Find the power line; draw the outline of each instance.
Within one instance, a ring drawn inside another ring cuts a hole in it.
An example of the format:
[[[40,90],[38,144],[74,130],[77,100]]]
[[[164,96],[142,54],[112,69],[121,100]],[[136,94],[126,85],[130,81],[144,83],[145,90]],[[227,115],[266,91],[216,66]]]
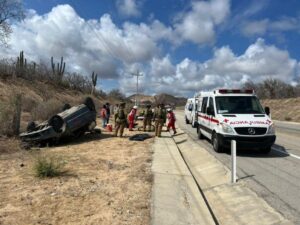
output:
[[[95,35],[95,36],[100,42],[108,54],[113,58],[118,59],[122,61],[123,60],[119,57],[117,57],[111,49],[109,45],[110,44],[107,44],[105,39],[101,33],[102,32],[97,33],[94,29],[89,23],[87,20],[86,23],[90,29]],[[73,4],[74,9],[79,12],[81,12],[77,9],[75,2],[76,1],[70,0]]]

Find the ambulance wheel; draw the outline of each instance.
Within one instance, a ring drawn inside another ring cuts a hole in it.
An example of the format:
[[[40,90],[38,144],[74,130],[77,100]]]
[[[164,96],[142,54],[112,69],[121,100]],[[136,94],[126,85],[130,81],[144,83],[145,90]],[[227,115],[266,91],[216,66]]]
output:
[[[214,151],[219,153],[223,151],[221,150],[223,150],[221,145],[220,144],[220,140],[216,133],[213,133],[212,136],[212,143]]]
[[[197,122],[195,121],[192,122],[192,127],[195,128],[199,127],[198,126]]]
[[[198,127],[197,130],[198,135],[198,139],[204,139],[204,136],[201,132],[200,127]]]
[[[264,154],[269,154],[272,149],[271,150],[271,145],[270,147],[262,148],[260,151]]]
[[[185,119],[186,124],[189,124],[189,121],[186,116]]]

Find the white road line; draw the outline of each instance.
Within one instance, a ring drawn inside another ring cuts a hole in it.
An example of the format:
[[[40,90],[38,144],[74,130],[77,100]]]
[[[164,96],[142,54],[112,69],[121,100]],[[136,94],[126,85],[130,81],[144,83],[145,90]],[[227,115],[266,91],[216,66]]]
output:
[[[300,159],[300,156],[295,155],[287,152],[283,151],[273,148],[273,150],[274,150],[281,153],[288,155],[295,158]]]

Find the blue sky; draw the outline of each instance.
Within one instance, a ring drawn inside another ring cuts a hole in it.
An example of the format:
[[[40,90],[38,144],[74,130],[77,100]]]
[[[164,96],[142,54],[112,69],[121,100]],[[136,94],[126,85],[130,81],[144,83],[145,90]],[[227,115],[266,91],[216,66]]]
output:
[[[166,92],[176,95],[190,96],[195,92],[201,90],[208,90],[220,87],[237,88],[247,81],[259,82],[267,78],[277,78],[295,85],[300,81],[299,68],[300,53],[298,44],[300,28],[300,1],[296,0],[285,1],[281,0],[209,0],[205,1],[187,0],[162,0],[158,1],[148,0],[66,0],[24,0],[24,6],[28,10],[27,18],[23,22],[14,24],[14,32],[11,37],[10,50],[11,56],[23,49],[32,60],[46,60],[45,55],[57,57],[64,56],[68,66],[68,71],[76,71],[87,75],[95,70],[102,79],[99,87],[107,91],[113,88],[118,88],[126,94],[132,94],[135,90],[135,82],[128,74],[139,69],[144,75],[141,81],[141,90],[147,94],[153,94],[159,92]]]

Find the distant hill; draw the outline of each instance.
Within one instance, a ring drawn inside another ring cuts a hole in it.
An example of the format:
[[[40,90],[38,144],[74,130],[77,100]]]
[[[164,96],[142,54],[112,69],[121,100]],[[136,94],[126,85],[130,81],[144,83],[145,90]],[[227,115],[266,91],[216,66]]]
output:
[[[138,101],[142,104],[154,104],[161,103],[161,102],[168,105],[181,106],[185,105],[187,99],[183,97],[176,97],[172,95],[164,93],[156,95],[153,96],[140,94],[138,96]],[[132,95],[127,98],[132,102],[135,102],[136,96],[136,94]]]

